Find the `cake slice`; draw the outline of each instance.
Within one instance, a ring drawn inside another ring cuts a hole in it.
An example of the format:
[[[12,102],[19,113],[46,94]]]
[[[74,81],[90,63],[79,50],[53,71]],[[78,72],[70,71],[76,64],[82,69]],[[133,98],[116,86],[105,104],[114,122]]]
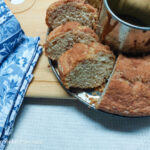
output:
[[[47,38],[47,41],[45,45],[45,50],[46,54],[50,59],[54,60],[58,60],[61,54],[67,50],[71,49],[74,43],[83,43],[87,44],[93,42],[97,42],[99,39],[95,32],[90,28],[85,26],[81,26],[78,22],[68,22],[64,25],[62,25],[56,28],[51,32]]]
[[[113,69],[114,61],[115,63],[115,58],[114,54],[110,50],[108,46],[103,45],[99,43],[91,43],[88,45],[82,43],[78,43],[73,46],[73,48],[67,51],[61,55],[58,61],[58,68],[60,75],[62,81],[66,88],[70,88],[70,87],[86,89],[89,88],[94,88],[102,85],[109,77]]]
[[[53,29],[63,24],[64,24],[69,21],[74,21],[78,22],[83,25],[86,26],[88,26],[93,29],[96,29],[98,18],[98,14],[97,9],[88,4],[85,4],[83,0],[60,0],[62,1],[58,1],[49,6],[46,13],[46,23],[50,29]]]
[[[116,65],[111,77],[104,90],[104,92],[96,107],[98,109],[104,110],[104,111],[125,116],[149,116],[150,114],[150,56],[141,57],[137,58],[130,57],[130,58],[120,55],[117,60]]]

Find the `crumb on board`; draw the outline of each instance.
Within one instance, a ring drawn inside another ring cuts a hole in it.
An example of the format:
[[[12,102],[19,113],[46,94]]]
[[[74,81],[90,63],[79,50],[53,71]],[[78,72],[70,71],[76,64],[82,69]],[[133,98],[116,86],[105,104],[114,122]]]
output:
[[[88,98],[89,97],[88,94],[86,94],[84,95]]]
[[[105,87],[106,83],[103,83],[102,85],[94,89],[94,91],[98,91],[102,93]],[[93,93],[94,93],[94,92],[93,91]]]
[[[96,104],[98,102],[98,98],[89,98],[91,106],[92,104]]]

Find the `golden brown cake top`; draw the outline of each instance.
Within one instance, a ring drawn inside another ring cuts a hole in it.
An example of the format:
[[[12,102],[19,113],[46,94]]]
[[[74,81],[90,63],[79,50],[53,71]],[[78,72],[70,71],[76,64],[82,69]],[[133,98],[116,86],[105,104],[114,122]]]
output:
[[[64,5],[68,3],[75,3],[77,8],[82,8],[82,7],[86,8],[88,12],[92,12],[94,17],[95,15],[97,18],[97,9],[92,6],[88,4],[83,3],[86,1],[84,0],[61,0],[56,2],[55,2],[49,6],[49,7],[46,12],[46,20],[45,18],[46,23],[50,28],[51,26],[48,21],[49,17],[50,17],[52,12],[60,6]]]
[[[47,38],[47,43],[45,44],[45,48],[49,47],[48,46],[48,42],[61,35],[65,34],[66,32],[73,31],[74,33],[79,32],[83,32],[91,34],[92,37],[96,39],[96,41],[99,41],[99,39],[96,33],[90,28],[86,26],[82,26],[80,23],[76,22],[68,22],[65,24],[57,27],[51,32],[50,33]]]
[[[61,71],[61,75],[65,76],[70,73],[77,64],[85,60],[89,59],[93,57],[97,57],[94,55],[100,52],[104,52],[106,54],[111,54],[113,55],[112,51],[110,51],[109,47],[101,44],[99,43],[97,43],[93,42],[88,45],[81,43],[74,44],[73,48],[67,51],[61,55],[58,61],[58,65],[60,66],[58,66],[60,73]],[[114,57],[115,59],[115,56]]]
[[[48,41],[53,39],[58,36],[65,33],[66,32],[71,31],[71,30],[79,28],[81,25],[80,23],[76,22],[69,22],[65,23],[67,24],[61,25],[57,27],[52,31],[50,33],[47,38]]]
[[[150,56],[148,56],[137,58],[128,58],[122,55],[121,54],[118,58],[114,73],[113,74],[108,87],[105,94],[104,95],[101,102],[96,108],[101,109],[108,112],[127,116],[143,116],[150,115]]]

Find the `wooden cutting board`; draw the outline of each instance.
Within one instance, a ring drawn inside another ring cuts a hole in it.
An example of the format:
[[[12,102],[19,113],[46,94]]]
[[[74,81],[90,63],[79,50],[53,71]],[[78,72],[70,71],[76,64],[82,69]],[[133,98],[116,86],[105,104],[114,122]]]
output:
[[[5,1],[16,17],[19,21],[21,25],[27,36],[31,36],[33,37],[40,36],[41,40],[40,44],[43,45],[46,39],[47,27],[45,23],[46,10],[50,4],[54,2],[56,0],[25,0],[25,2],[21,4],[17,5],[12,5],[9,0],[5,0]],[[26,97],[30,97],[39,98],[41,97],[46,98],[53,98],[68,99],[72,98],[67,94],[58,82],[51,69],[49,65],[47,57],[44,54],[44,49],[43,52],[35,68],[34,73],[33,71],[34,76],[33,80],[29,86],[28,91],[27,89]]]

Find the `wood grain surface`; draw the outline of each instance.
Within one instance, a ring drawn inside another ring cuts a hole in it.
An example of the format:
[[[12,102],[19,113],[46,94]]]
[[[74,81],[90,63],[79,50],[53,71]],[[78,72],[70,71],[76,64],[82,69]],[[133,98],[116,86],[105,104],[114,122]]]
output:
[[[43,45],[46,39],[47,27],[45,23],[45,20],[46,10],[50,4],[54,2],[56,0],[25,0],[25,2],[21,4],[17,5],[12,5],[9,0],[5,0],[5,1],[14,14],[19,21],[21,25],[27,36],[31,36],[33,37],[40,36],[41,39],[40,44]],[[44,53],[44,49],[43,52],[35,68],[34,73],[33,71],[34,76],[33,80],[29,86],[28,91],[27,89],[26,97],[30,97],[39,98],[41,97],[46,98],[56,98],[65,99],[69,99],[73,98],[69,96],[64,90],[58,82],[51,69],[49,65],[48,60]]]

